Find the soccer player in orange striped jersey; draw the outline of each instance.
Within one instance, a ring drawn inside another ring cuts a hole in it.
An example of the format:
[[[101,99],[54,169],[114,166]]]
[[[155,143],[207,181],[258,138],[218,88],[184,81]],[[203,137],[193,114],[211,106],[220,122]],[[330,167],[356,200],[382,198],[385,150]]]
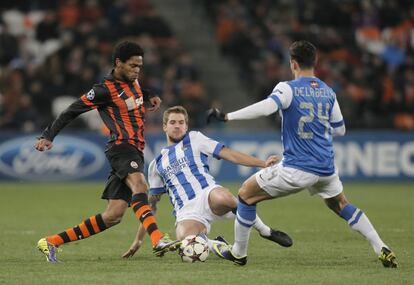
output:
[[[144,162],[143,151],[145,145],[144,138],[144,117],[146,110],[145,103],[150,104],[148,111],[158,111],[162,100],[150,92],[141,88],[138,79],[143,63],[144,52],[140,46],[134,42],[124,41],[117,45],[113,53],[113,69],[109,75],[105,77],[102,83],[94,85],[90,91],[82,96],[59,115],[43,132],[34,146],[39,151],[50,150],[53,146],[53,140],[62,129],[79,115],[90,110],[97,109],[105,125],[110,131],[109,139],[105,153],[112,169],[101,198],[108,200],[107,208],[101,213],[90,217],[79,224],[60,233],[42,238],[38,243],[38,248],[46,257],[49,262],[56,262],[56,248],[65,243],[87,238],[119,223],[129,205],[133,208],[136,218],[140,220],[150,237],[155,255],[162,256],[165,252],[176,249],[179,245],[179,241],[172,241],[159,230],[155,219],[148,204],[147,190],[147,183],[143,173]]]

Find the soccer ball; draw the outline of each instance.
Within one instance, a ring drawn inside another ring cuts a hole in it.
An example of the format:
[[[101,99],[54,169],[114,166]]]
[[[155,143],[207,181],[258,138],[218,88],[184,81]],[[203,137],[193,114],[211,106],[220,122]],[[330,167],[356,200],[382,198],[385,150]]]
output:
[[[198,235],[189,235],[183,239],[179,250],[179,254],[183,262],[193,263],[198,261],[205,262],[209,254],[209,248],[206,240]]]

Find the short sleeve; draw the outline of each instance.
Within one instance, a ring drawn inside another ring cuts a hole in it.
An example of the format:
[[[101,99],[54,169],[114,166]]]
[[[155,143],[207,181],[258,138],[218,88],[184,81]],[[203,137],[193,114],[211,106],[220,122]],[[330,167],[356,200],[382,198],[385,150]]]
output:
[[[149,189],[150,194],[154,195],[166,193],[166,192],[162,178],[159,174],[156,168],[156,160],[153,160],[150,164],[148,170],[148,178],[149,182],[150,190]]]
[[[275,87],[272,92],[268,97],[274,100],[278,106],[279,109],[282,110],[287,109],[290,105],[292,100],[292,96],[293,96],[291,87],[285,82],[279,82]]]
[[[225,147],[225,145],[206,136],[200,132],[194,132],[194,131],[189,134],[193,145],[197,145],[197,146],[201,152],[207,155],[215,157],[216,159],[220,159],[219,154],[221,150],[221,149]]]

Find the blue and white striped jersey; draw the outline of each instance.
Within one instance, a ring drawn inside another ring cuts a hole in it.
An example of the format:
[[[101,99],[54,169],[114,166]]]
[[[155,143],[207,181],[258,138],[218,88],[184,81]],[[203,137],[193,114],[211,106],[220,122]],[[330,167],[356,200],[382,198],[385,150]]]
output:
[[[189,131],[179,143],[165,147],[161,150],[161,154],[152,161],[149,166],[148,177],[151,195],[157,194],[168,193],[175,210],[181,209],[187,202],[195,198],[199,191],[216,184],[215,180],[209,172],[208,156],[212,156],[219,159],[218,155],[224,145],[207,137],[200,132]]]
[[[282,141],[284,149],[283,158],[283,165],[295,168],[322,176],[329,176],[335,172],[332,132],[332,128],[336,128],[344,125],[343,117],[334,92],[329,86],[319,79],[315,77],[301,77],[295,80],[278,83],[269,98],[273,99],[278,106],[280,115],[282,119]]]

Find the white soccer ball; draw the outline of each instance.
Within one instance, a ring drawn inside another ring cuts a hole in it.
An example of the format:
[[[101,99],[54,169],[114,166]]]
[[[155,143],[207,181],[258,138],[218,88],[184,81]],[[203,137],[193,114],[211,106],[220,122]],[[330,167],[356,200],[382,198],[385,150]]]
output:
[[[183,262],[193,263],[198,261],[202,262],[206,261],[209,254],[209,248],[206,240],[198,235],[189,235],[183,239],[179,250],[179,254]]]

